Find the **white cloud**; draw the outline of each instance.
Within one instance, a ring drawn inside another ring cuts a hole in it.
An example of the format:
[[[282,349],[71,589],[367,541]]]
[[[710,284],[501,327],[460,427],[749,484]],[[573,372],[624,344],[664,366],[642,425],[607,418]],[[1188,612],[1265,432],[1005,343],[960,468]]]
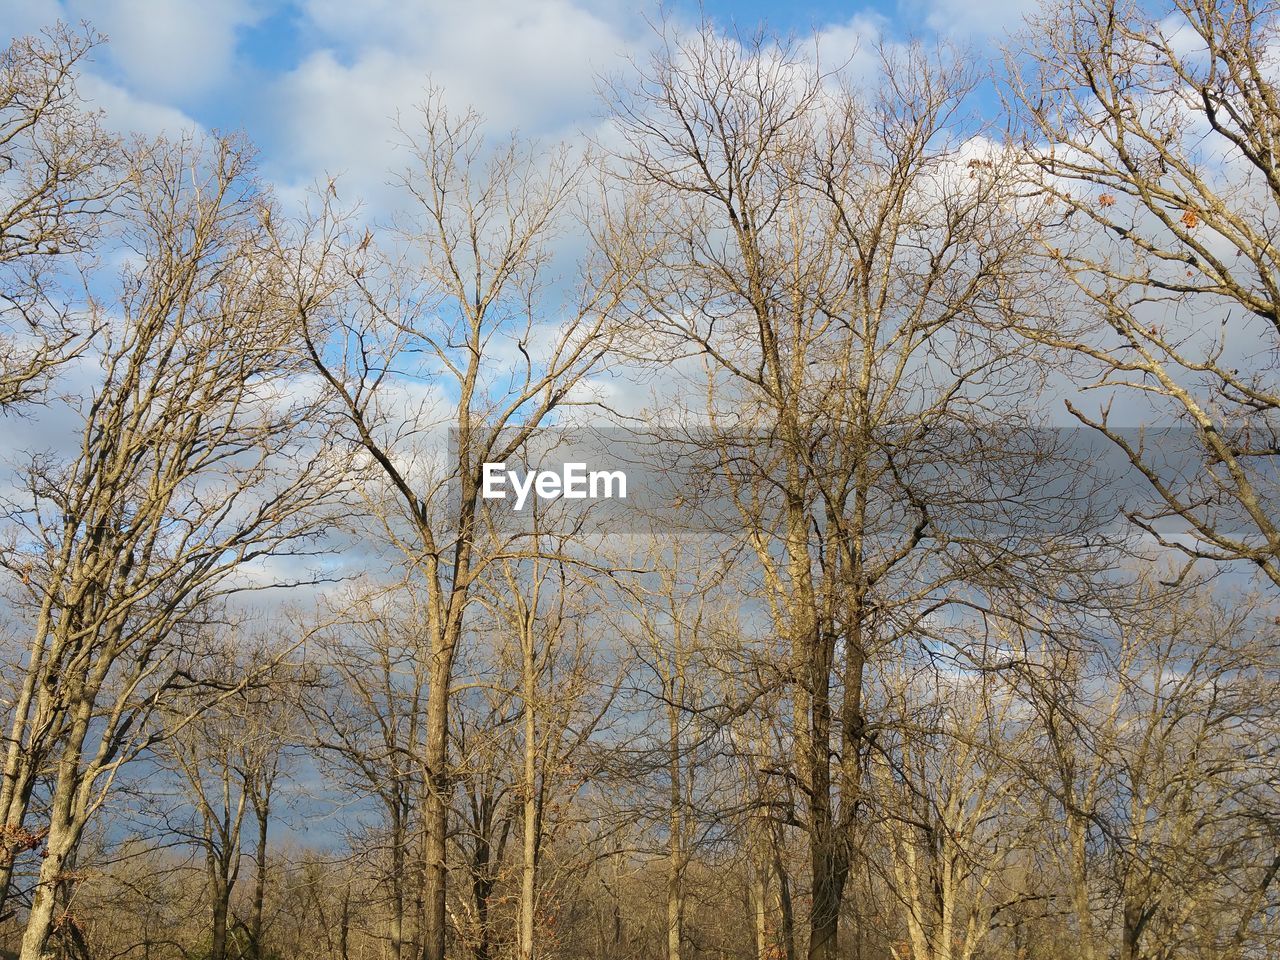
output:
[[[1024,17],[1039,6],[1038,0],[930,0],[926,8],[925,21],[927,26],[941,34],[962,38],[995,37],[1019,27]]]
[[[178,99],[210,92],[229,77],[235,62],[237,29],[255,22],[261,14],[254,0],[161,0],[144,4],[131,0],[69,0],[63,16],[70,20],[88,19],[109,38],[108,55],[134,90],[149,97]]]
[[[235,57],[236,29],[256,18],[253,6],[259,0],[159,0],[143,4],[129,0],[0,0],[0,27],[13,36],[38,32],[60,21],[75,24],[86,20],[109,41],[83,61],[77,87],[92,107],[105,110],[107,127],[121,134],[136,132],[148,136],[201,130],[200,124],[172,104],[186,94],[206,91],[225,82]],[[103,61],[109,61],[119,72],[107,71],[114,79],[104,77]]]
[[[407,115],[421,99],[429,82],[442,89],[454,109],[476,108],[493,130],[518,129],[525,133],[557,135],[590,120],[596,109],[596,77],[619,64],[620,58],[636,49],[645,29],[634,12],[606,9],[600,11],[569,0],[482,0],[464,5],[431,0],[403,3],[378,0],[361,5],[335,0],[312,0],[303,8],[321,45],[266,93],[266,109],[283,140],[273,152],[287,180],[310,180],[325,172],[344,173],[356,190],[386,194],[385,180],[405,162],[395,158],[391,148],[402,140],[395,127],[396,114]]]
[[[388,176],[392,146],[398,141],[394,117],[409,106],[412,90],[421,85],[423,75],[386,51],[372,50],[350,67],[341,64],[331,50],[312,54],[277,84],[268,107],[279,139],[272,159],[288,177],[309,181],[325,173],[344,175],[347,185],[368,202]]]
[[[91,108],[104,110],[105,124],[109,129],[121,134],[138,133],[148,137],[164,135],[172,137],[185,132],[198,132],[202,129],[197,122],[176,108],[142,99],[121,87],[92,74],[84,74],[79,81],[79,88]]]
[[[825,70],[839,69],[847,75],[861,79],[870,78],[880,65],[876,46],[882,39],[884,22],[882,18],[871,14],[859,13],[843,24],[833,24],[822,29],[817,36],[817,51],[821,66]]]

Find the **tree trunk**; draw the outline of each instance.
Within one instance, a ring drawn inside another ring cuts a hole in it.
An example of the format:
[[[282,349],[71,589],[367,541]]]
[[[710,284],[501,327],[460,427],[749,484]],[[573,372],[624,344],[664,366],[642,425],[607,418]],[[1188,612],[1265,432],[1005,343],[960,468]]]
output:
[[[29,774],[29,763],[25,762],[15,770],[14,792],[9,802],[0,801],[6,812],[3,817],[3,836],[0,840],[0,917],[3,913],[17,860],[38,837],[25,831],[26,816],[35,782],[35,778]],[[19,752],[20,748],[15,748],[15,752]]]
[[[809,960],[839,960],[838,932],[840,911],[847,868],[846,845],[839,833],[834,814],[830,760],[832,716],[830,697],[831,646],[821,630],[814,630],[810,685],[812,693],[810,747],[808,760],[809,774],[809,833],[812,879],[812,908],[810,918]]]
[[[57,901],[61,886],[67,881],[65,871],[79,843],[86,817],[82,808],[84,801],[79,795],[82,782],[79,762],[88,728],[88,711],[82,702],[78,707],[79,714],[62,750],[49,813],[49,831],[19,955],[19,960],[44,960],[54,923]]]
[[[214,892],[212,910],[212,932],[210,956],[210,960],[226,960],[227,956],[228,910],[228,890],[215,888]]]
[[[50,599],[46,597],[41,612],[22,687],[14,707],[3,771],[0,781],[0,819],[4,833],[0,840],[0,916],[4,909],[17,858],[23,851],[23,828],[35,780],[32,762],[26,737],[38,675],[45,655]]]
[[[1141,949],[1142,929],[1144,924],[1142,907],[1126,897],[1123,909],[1123,926],[1121,952],[1120,956],[1121,960],[1140,960],[1142,954]]]
[[[776,824],[771,824],[771,837],[773,860],[773,867],[777,880],[777,897],[781,928],[780,935],[785,953],[785,960],[796,960],[796,953],[794,915],[788,874],[782,859],[782,839],[779,835],[780,829]]]
[[[425,798],[424,811],[424,900],[423,960],[445,960],[446,928],[446,834],[448,819],[448,802],[449,780],[447,768],[448,701],[449,697],[451,648],[437,650],[430,677],[425,760],[428,787]]]
[[[268,833],[272,787],[268,781],[260,798],[256,798],[254,805],[258,828],[257,846],[255,853],[255,883],[254,898],[250,923],[250,933],[254,960],[262,960],[264,954],[262,938],[266,882]]]
[[[855,846],[853,833],[857,828],[857,813],[863,777],[862,758],[866,725],[863,710],[863,691],[866,663],[864,620],[866,616],[865,587],[862,582],[860,546],[855,545],[852,550],[849,593],[851,597],[843,646],[845,654],[842,675],[843,697],[840,713],[839,815],[835,819],[833,841],[833,877],[834,901],[831,907],[838,915],[850,864],[850,852]],[[865,523],[864,498],[860,492],[856,497],[852,528],[855,536],[860,537]],[[834,651],[828,646],[828,655]]]
[[[1072,852],[1072,899],[1077,921],[1079,939],[1078,950],[1082,960],[1094,960],[1096,955],[1094,929],[1088,886],[1087,843],[1086,826],[1081,817],[1068,810],[1067,815],[1070,847]]]
[[[391,825],[391,873],[390,880],[392,903],[392,911],[390,935],[390,953],[393,960],[402,960],[404,949],[405,900],[404,887],[405,857],[405,832],[404,819],[398,799],[392,810]]]
[[[839,881],[841,869],[829,828],[812,831],[812,848],[811,861],[814,882],[812,911],[810,921],[810,940],[808,957],[812,960],[839,960],[838,936],[840,907],[842,898],[842,885]]]
[[[668,710],[669,732],[669,847],[667,889],[667,960],[681,960],[684,905],[684,870],[685,866],[683,800],[682,755],[678,702],[683,693],[683,661],[679,645],[679,631],[677,627],[674,674],[669,683],[669,706]]]
[[[238,851],[228,844],[221,849],[215,849],[211,841],[207,853],[211,895],[211,939],[210,960],[227,960],[229,905],[234,882],[231,859],[238,856]],[[224,824],[223,842],[231,836],[229,826]],[[232,841],[238,844],[238,829]]]
[[[534,944],[536,901],[536,878],[538,845],[537,772],[536,686],[534,639],[532,626],[526,622],[522,637],[523,653],[523,679],[522,704],[524,735],[522,786],[522,802],[523,832],[518,947],[518,960],[534,960]]]
[[[479,836],[476,841],[477,845],[472,866],[474,871],[472,888],[477,917],[478,937],[473,952],[474,960],[490,960],[492,952],[490,905],[494,890],[494,882],[491,863],[492,853],[489,839],[485,836]]]
[[[763,859],[757,853],[750,867],[751,871],[750,899],[755,946],[755,960],[770,960],[771,947],[769,934],[768,911],[768,878],[767,867]]]
[[[55,838],[51,832],[48,853],[43,859],[24,932],[19,956],[20,960],[44,960],[49,937],[53,926],[58,886],[63,869],[67,848],[61,836]]]
[[[340,946],[340,960],[349,960],[349,941],[350,921],[351,887],[350,877],[348,877],[345,887],[341,917],[339,942]]]
[[[684,898],[683,897],[682,871],[679,858],[683,855],[676,849],[669,858],[667,885],[667,935],[666,952],[667,960],[680,960],[682,943]],[[679,841],[672,841],[672,847],[678,849]]]

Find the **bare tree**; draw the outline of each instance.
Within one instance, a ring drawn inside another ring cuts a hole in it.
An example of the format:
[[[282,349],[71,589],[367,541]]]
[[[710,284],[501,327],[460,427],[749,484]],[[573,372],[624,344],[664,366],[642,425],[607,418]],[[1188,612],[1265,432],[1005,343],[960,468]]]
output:
[[[1277,7],[1236,0],[1149,5],[1070,0],[1036,17],[1010,67],[1023,140],[974,128],[967,107],[980,73],[964,52],[886,43],[856,79],[805,44],[660,25],[653,55],[613,89],[605,159],[489,133],[435,90],[407,123],[400,217],[368,224],[330,180],[287,215],[259,181],[242,138],[116,144],[76,93],[76,75],[99,38],[62,27],[11,42],[0,64],[0,408],[75,422],[71,448],[0,454],[16,481],[0,484],[4,744],[0,746],[0,953],[78,959],[691,960],[985,960],[1251,960],[1280,951],[1277,634],[1276,403]],[[529,468],[582,405],[603,409],[601,376],[633,364],[654,377],[661,404],[643,419],[679,496],[650,541],[561,505],[489,502],[485,464]],[[1132,518],[1164,547],[1262,572],[1262,597],[1112,550],[1089,477],[1040,426],[1058,408],[1059,390],[1111,391],[1115,407],[1069,409],[1137,470],[1158,501]],[[238,646],[248,590],[300,604],[303,629],[261,649]],[[316,595],[338,526],[364,569],[338,591]],[[299,742],[319,776],[314,801],[280,793]],[[1127,434],[1119,407],[1141,403],[1181,430]],[[302,830],[278,832],[281,799],[310,803]],[[305,673],[285,656],[306,637]]]
[[[532,555],[526,559],[505,557],[494,567],[495,581],[486,600],[503,632],[514,640],[518,658],[514,691],[519,703],[520,766],[513,779],[519,804],[520,846],[516,957],[527,960],[553,955],[554,932],[548,929],[552,885],[544,848],[547,837],[568,825],[554,814],[591,779],[592,769],[586,750],[612,703],[612,694],[592,666],[597,631],[593,628],[586,581],[566,563],[571,550],[566,534],[543,533],[541,516],[536,517]]]
[[[617,601],[618,632],[629,640],[632,678],[640,700],[633,709],[640,715],[655,714],[654,730],[644,736],[652,742],[653,760],[646,758],[639,743],[628,748],[641,754],[635,764],[639,778],[656,780],[656,791],[640,791],[638,821],[652,822],[664,848],[664,953],[668,960],[678,960],[687,955],[686,919],[690,867],[698,852],[698,842],[725,807],[714,796],[714,782],[704,764],[718,729],[712,704],[717,689],[714,652],[725,629],[723,610],[716,606],[714,568],[720,559],[683,540],[667,542],[652,536],[643,564],[646,569]]]
[[[513,701],[515,691],[510,672],[509,626],[486,616],[473,621],[477,644],[473,652],[475,664],[458,682],[466,690],[459,695],[451,735],[456,781],[456,843],[460,865],[468,881],[464,890],[456,890],[459,940],[467,946],[474,960],[488,960],[509,950],[518,937],[518,893],[513,893],[512,877],[518,873],[519,863],[513,864],[510,849],[519,844],[520,734],[520,712]],[[494,638],[496,646],[480,641],[480,637]],[[502,909],[503,905],[516,905],[516,911]]]
[[[617,98],[624,170],[648,201],[657,254],[643,270],[645,347],[698,356],[704,364],[714,460],[706,474],[729,491],[763,585],[760,598],[787,644],[796,782],[804,797],[812,895],[808,950],[813,960],[837,957],[841,905],[863,811],[869,724],[863,690],[869,665],[903,637],[925,638],[932,614],[958,601],[990,615],[989,597],[1004,584],[1034,589],[1034,567],[1068,542],[1018,524],[1042,510],[1029,486],[997,494],[989,485],[994,474],[1043,466],[1049,451],[1025,449],[1019,462],[1016,439],[1018,378],[1036,374],[1008,330],[1010,314],[1026,307],[1018,287],[1029,272],[1028,212],[1017,204],[1009,157],[980,139],[958,144],[946,132],[974,79],[962,64],[915,49],[882,55],[882,81],[864,97],[822,72],[796,48],[725,39],[706,29],[681,38],[669,37],[633,91]],[[949,463],[945,478],[929,464]]]
[[[911,960],[967,960],[984,954],[988,940],[1010,906],[1020,901],[1024,892],[1009,885],[1018,875],[1016,865],[1035,847],[1035,802],[1020,769],[1030,758],[1033,742],[1025,703],[1012,685],[996,673],[969,673],[918,661],[885,669],[880,679],[888,730],[873,755],[871,779],[878,798],[877,848],[885,852],[877,865],[892,896],[891,914],[901,913]]]
[[[1038,758],[1019,767],[1059,807],[1051,837],[1055,859],[1065,867],[1067,896],[1081,957],[1114,955],[1133,960],[1202,951],[1229,958],[1274,949],[1275,935],[1267,918],[1276,901],[1276,809],[1269,787],[1277,741],[1271,704],[1276,685],[1275,661],[1269,650],[1275,625],[1266,606],[1247,596],[1235,596],[1229,608],[1199,589],[1172,595],[1144,576],[1129,603],[1116,607],[1109,619],[1086,628],[1102,641],[1082,638],[1063,621],[1053,642],[1032,651],[1021,671],[1025,703],[1035,711]]]
[[[100,233],[121,177],[118,142],[101,128],[97,114],[90,110],[76,87],[77,73],[89,52],[102,41],[89,27],[78,33],[61,23],[37,36],[15,37],[0,54],[0,308],[0,409],[38,396],[54,368],[87,348],[87,330],[78,325],[57,284],[57,272],[69,266],[74,255],[88,252]]]
[[[295,275],[294,309],[313,362],[349,426],[351,443],[367,457],[379,480],[366,486],[368,510],[425,590],[424,644],[429,664],[423,761],[428,772],[424,957],[443,960],[446,940],[446,853],[451,784],[448,750],[450,686],[474,584],[494,558],[477,552],[482,463],[505,463],[589,375],[604,355],[608,318],[627,290],[614,269],[585,265],[565,283],[551,285],[554,245],[572,219],[576,192],[585,187],[583,163],[563,149],[545,153],[518,141],[492,144],[476,114],[451,115],[439,93],[431,93],[418,115],[419,127],[410,137],[414,165],[403,177],[414,211],[401,233],[408,249],[404,259],[378,271],[371,262],[371,232],[343,247],[343,221],[327,210],[311,221],[290,267]],[[452,430],[443,470],[432,471],[422,442],[433,425]],[[437,391],[429,400],[405,401],[426,386]]]
[[[0,558],[28,597],[30,640],[27,656],[15,666],[24,679],[10,717],[0,793],[0,813],[9,836],[22,833],[38,776],[48,775],[52,790],[43,826],[44,850],[23,943],[23,958],[40,958],[54,921],[55,900],[86,825],[107,795],[119,767],[163,734],[149,720],[180,688],[206,680],[197,639],[217,612],[216,600],[232,591],[279,582],[273,576],[239,577],[256,558],[315,552],[322,505],[337,473],[322,442],[302,429],[314,421],[312,404],[288,392],[298,367],[289,361],[289,324],[283,324],[261,224],[271,201],[254,182],[244,146],[219,140],[155,145],[135,155],[127,239],[137,260],[121,277],[120,312],[102,346],[100,378],[82,404],[82,432],[71,455],[37,454],[27,470],[26,500],[8,504],[8,520],[22,534],[9,542]],[[6,887],[13,870],[11,846],[0,868]]]
[[[231,906],[244,859],[246,813],[252,816],[257,829],[254,851],[255,881],[249,921],[239,923],[254,957],[262,956],[262,917],[267,865],[267,842],[271,813],[271,800],[286,759],[290,738],[282,722],[286,714],[283,707],[295,699],[289,687],[290,673],[270,647],[236,629],[227,630],[222,647],[211,650],[208,659],[223,678],[246,678],[247,684],[209,705],[200,704],[211,692],[198,686],[188,693],[175,695],[168,709],[180,728],[160,742],[158,753],[183,785],[184,812],[193,823],[190,829],[175,825],[173,834],[187,833],[205,860],[211,920],[210,960],[224,960],[231,955],[231,939],[238,925]]]
[[[1271,67],[1277,24],[1275,5],[1242,0],[1223,3],[1174,2],[1157,8],[1108,0],[1074,0],[1042,13],[1025,36],[1014,71],[1014,94],[1024,110],[1026,164],[1034,185],[1059,218],[1041,234],[1045,252],[1080,295],[1078,304],[1043,323],[1022,324],[1030,337],[1073,353],[1084,362],[1080,383],[1108,397],[1098,414],[1070,405],[1075,417],[1114,443],[1149,483],[1158,507],[1133,511],[1133,519],[1167,546],[1197,558],[1246,561],[1280,585],[1280,534],[1273,506],[1280,386],[1276,380],[1280,301],[1272,227],[1280,205],[1280,175],[1273,137],[1280,108]],[[1153,414],[1189,435],[1190,443],[1167,431],[1146,438],[1128,429]],[[1112,398],[1124,408],[1112,417]],[[1192,539],[1175,535],[1185,526]]]
[[[342,793],[375,798],[380,806],[379,841],[367,843],[386,865],[378,880],[386,886],[389,911],[387,938],[392,958],[417,955],[418,919],[411,885],[414,830],[425,785],[421,760],[429,659],[422,648],[421,624],[424,617],[420,597],[411,589],[364,584],[341,605],[326,630],[323,669],[330,681],[317,686],[305,700],[315,749],[323,768]]]

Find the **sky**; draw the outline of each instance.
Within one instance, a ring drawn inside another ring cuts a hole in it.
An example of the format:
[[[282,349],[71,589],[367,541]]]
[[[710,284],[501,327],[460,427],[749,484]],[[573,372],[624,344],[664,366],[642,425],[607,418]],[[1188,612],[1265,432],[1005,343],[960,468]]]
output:
[[[261,172],[286,198],[333,174],[375,205],[395,169],[396,117],[419,101],[428,82],[441,87],[453,108],[475,107],[497,129],[570,140],[600,122],[599,78],[623,70],[629,57],[643,58],[664,8],[630,0],[149,0],[0,0],[0,24],[9,38],[58,21],[88,21],[110,41],[96,52],[81,86],[115,129],[153,135],[185,129],[245,131],[261,151]],[[664,13],[678,22],[696,21],[700,9],[717,24],[752,32],[763,20],[772,31],[817,37],[832,62],[869,49],[876,38],[943,37],[965,44],[976,58],[992,57],[1006,31],[1015,28],[1036,0],[877,0],[867,3],[761,0],[711,0],[701,7],[690,0],[670,0]]]
[[[452,108],[476,108],[494,127],[550,138],[575,138],[602,123],[599,78],[625,69],[629,57],[643,60],[664,10],[648,0],[0,0],[0,27],[8,39],[62,21],[88,21],[108,38],[86,67],[80,88],[115,130],[151,136],[188,130],[244,131],[260,150],[260,170],[284,200],[299,197],[318,181],[337,176],[345,197],[361,197],[376,210],[392,194],[387,182],[404,163],[396,159],[396,115],[410,110],[430,82],[441,88]],[[702,13],[722,28],[752,32],[763,20],[775,32],[817,37],[825,62],[836,63],[868,50],[876,40],[939,39],[957,42],[979,63],[998,58],[1000,44],[1038,0],[874,0],[870,2],[732,0],[669,0],[665,15],[680,23],[693,23]],[[49,436],[74,436],[76,427],[43,419],[0,421],[0,448],[38,446]]]

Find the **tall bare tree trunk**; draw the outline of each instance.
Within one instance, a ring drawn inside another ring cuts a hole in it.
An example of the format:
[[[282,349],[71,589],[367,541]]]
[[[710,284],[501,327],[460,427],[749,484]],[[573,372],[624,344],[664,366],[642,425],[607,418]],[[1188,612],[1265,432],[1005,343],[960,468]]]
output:
[[[446,943],[447,843],[452,776],[449,767],[450,701],[454,660],[475,581],[493,557],[475,553],[482,465],[512,459],[574,387],[601,363],[614,308],[625,291],[606,268],[596,277],[585,263],[583,279],[553,311],[559,327],[539,359],[500,387],[491,379],[498,345],[546,338],[538,308],[547,293],[542,273],[552,242],[571,212],[584,167],[564,150],[542,155],[516,140],[491,144],[477,114],[451,115],[439,90],[432,90],[420,109],[418,137],[410,139],[411,167],[403,175],[422,225],[412,238],[417,250],[399,266],[375,267],[370,232],[359,243],[327,193],[319,213],[305,216],[299,227],[304,238],[326,237],[326,256],[316,260],[286,255],[292,306],[310,358],[352,432],[352,443],[369,455],[391,496],[369,501],[371,518],[401,547],[407,564],[428,590],[427,626],[431,642],[424,750],[420,758],[425,769],[422,958],[444,960]],[[442,382],[442,376],[453,385],[451,463],[425,489],[401,472],[402,457],[422,435],[419,410],[401,414],[403,403],[382,401],[407,380]],[[356,353],[330,349],[350,335],[371,348]],[[400,417],[407,430],[386,430],[387,418]]]
[[[770,838],[773,862],[773,869],[777,882],[777,905],[780,923],[779,935],[782,942],[785,960],[796,960],[796,950],[794,916],[790,880],[783,858],[783,846],[780,827],[776,824],[771,824]]]
[[[675,655],[672,670],[668,710],[668,726],[669,834],[666,891],[666,960],[681,960],[684,922],[684,879],[686,864],[685,838],[683,756],[679,711],[680,701],[684,688],[684,661],[679,641],[681,631],[677,626]]]
[[[438,651],[431,671],[428,698],[425,762],[427,785],[423,815],[425,835],[424,840],[424,928],[422,932],[423,960],[445,960],[446,937],[447,837],[450,780],[447,769],[448,707],[452,651]]]
[[[393,960],[403,960],[405,944],[405,925],[406,903],[405,892],[406,842],[406,827],[400,807],[393,809],[391,818],[389,842],[391,847],[391,872],[390,881],[392,908],[390,936],[390,952]]]
[[[28,845],[24,829],[26,815],[35,781],[32,752],[26,738],[36,680],[40,674],[47,634],[51,596],[46,596],[36,630],[36,640],[32,645],[23,684],[14,708],[3,772],[0,776],[0,822],[3,832],[0,842],[0,916],[5,906],[17,858]]]
[[[255,791],[253,798],[253,805],[257,823],[258,831],[255,853],[255,885],[250,924],[250,934],[253,953],[255,960],[262,960],[264,954],[263,945],[263,930],[267,869],[268,836],[273,784],[268,778],[260,797]]]
[[[1073,811],[1067,811],[1068,842],[1071,853],[1071,895],[1078,928],[1078,940],[1077,949],[1082,960],[1096,960],[1096,935],[1088,879],[1087,826],[1083,817]]]
[[[213,893],[211,935],[210,960],[227,960],[228,918],[229,909],[228,904],[228,891],[215,886]]]
[[[762,832],[767,826],[761,816],[752,817],[750,844],[750,896],[749,900],[755,945],[755,960],[771,960],[772,948],[769,918],[769,880],[770,864],[769,855],[765,848],[765,839]]]
[[[518,945],[518,957],[522,960],[535,960],[535,923],[537,888],[537,865],[540,825],[537,776],[538,740],[536,717],[537,682],[535,636],[532,621],[535,611],[526,617],[521,629],[522,661],[522,692],[523,748],[521,782],[522,820],[522,842]]]
[[[79,761],[89,726],[89,711],[81,708],[62,749],[49,816],[49,830],[19,954],[19,960],[44,960],[48,943],[54,924],[59,895],[66,880],[65,871],[79,843],[88,816],[77,800],[76,793],[91,785],[82,783],[79,774]]]

